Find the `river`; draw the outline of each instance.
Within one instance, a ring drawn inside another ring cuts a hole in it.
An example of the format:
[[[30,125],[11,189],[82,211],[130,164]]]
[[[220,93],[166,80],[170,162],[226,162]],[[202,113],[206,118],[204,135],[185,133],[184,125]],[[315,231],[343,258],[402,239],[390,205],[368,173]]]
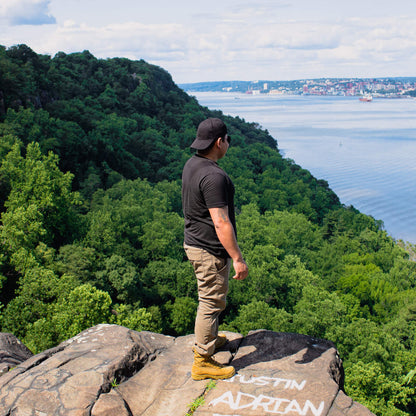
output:
[[[277,140],[279,149],[284,157],[292,159],[319,179],[325,179],[344,205],[352,205],[364,213],[383,221],[385,230],[394,238],[416,243],[416,99],[388,99],[376,98],[371,102],[360,102],[357,97],[345,97],[270,95],[263,94],[257,95],[207,92],[187,92],[197,98],[200,104],[211,109],[220,110],[225,114],[239,117],[249,122],[257,122]]]

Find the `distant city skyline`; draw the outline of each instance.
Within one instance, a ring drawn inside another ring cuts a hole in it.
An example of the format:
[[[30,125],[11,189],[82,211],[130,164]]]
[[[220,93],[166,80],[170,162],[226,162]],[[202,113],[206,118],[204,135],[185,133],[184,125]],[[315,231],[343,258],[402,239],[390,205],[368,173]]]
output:
[[[189,92],[204,92],[214,91],[221,92],[259,94],[282,94],[317,95],[348,96],[360,96],[369,95],[372,97],[397,98],[416,97],[416,77],[404,77],[394,78],[326,78],[294,80],[290,81],[268,80],[244,81],[222,81],[178,84],[180,87]]]
[[[190,0],[140,2],[132,0],[0,0],[0,44],[8,47],[24,43],[38,53],[54,56],[59,51],[67,53],[89,51],[98,58],[124,57],[135,60],[143,59],[168,71],[176,83],[230,80],[272,79],[287,80],[322,78],[343,78],[410,77],[416,74],[416,2],[408,0],[341,0],[313,0],[238,0],[212,0],[208,5]]]

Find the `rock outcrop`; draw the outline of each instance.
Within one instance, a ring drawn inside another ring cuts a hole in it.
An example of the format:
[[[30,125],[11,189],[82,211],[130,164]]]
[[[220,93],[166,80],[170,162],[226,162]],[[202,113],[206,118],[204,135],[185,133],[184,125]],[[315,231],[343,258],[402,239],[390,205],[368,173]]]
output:
[[[197,416],[261,416],[277,414],[315,416],[371,416],[371,412],[345,395],[342,390],[343,380],[342,363],[332,342],[296,334],[278,333],[261,330],[250,333],[244,337],[240,334],[226,333],[230,341],[216,356],[217,360],[224,363],[232,362],[238,372],[233,378],[213,383],[209,380],[192,381],[190,373],[193,357],[191,350],[194,340],[193,335],[175,338],[148,332],[137,332],[115,325],[99,325],[89,329],[51,349],[26,359],[5,374],[0,377],[0,416],[88,416],[185,416],[193,403],[199,403],[193,414]]]
[[[27,347],[20,342],[20,340],[13,335],[8,333],[0,333],[0,375],[4,374],[22,362],[28,359],[33,355]]]

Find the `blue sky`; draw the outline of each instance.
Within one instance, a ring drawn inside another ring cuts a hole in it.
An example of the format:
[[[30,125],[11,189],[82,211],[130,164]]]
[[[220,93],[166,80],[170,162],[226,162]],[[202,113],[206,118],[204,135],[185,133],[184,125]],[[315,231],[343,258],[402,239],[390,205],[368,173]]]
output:
[[[162,67],[170,73],[176,83],[225,80],[283,80],[325,77],[363,77],[416,76],[416,0],[212,0],[205,2],[191,0],[0,0],[0,44],[7,47],[24,42],[38,53],[53,55],[60,51],[67,53],[88,50],[98,58],[123,57],[143,60]]]

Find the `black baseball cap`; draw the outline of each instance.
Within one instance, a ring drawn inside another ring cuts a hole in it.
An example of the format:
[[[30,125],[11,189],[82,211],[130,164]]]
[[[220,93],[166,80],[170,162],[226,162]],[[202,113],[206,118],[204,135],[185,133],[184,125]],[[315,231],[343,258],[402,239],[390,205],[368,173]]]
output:
[[[218,118],[208,118],[200,123],[197,131],[197,135],[190,147],[197,150],[204,150],[209,148],[212,143],[220,137],[223,138],[227,133],[227,128],[224,122]]]

